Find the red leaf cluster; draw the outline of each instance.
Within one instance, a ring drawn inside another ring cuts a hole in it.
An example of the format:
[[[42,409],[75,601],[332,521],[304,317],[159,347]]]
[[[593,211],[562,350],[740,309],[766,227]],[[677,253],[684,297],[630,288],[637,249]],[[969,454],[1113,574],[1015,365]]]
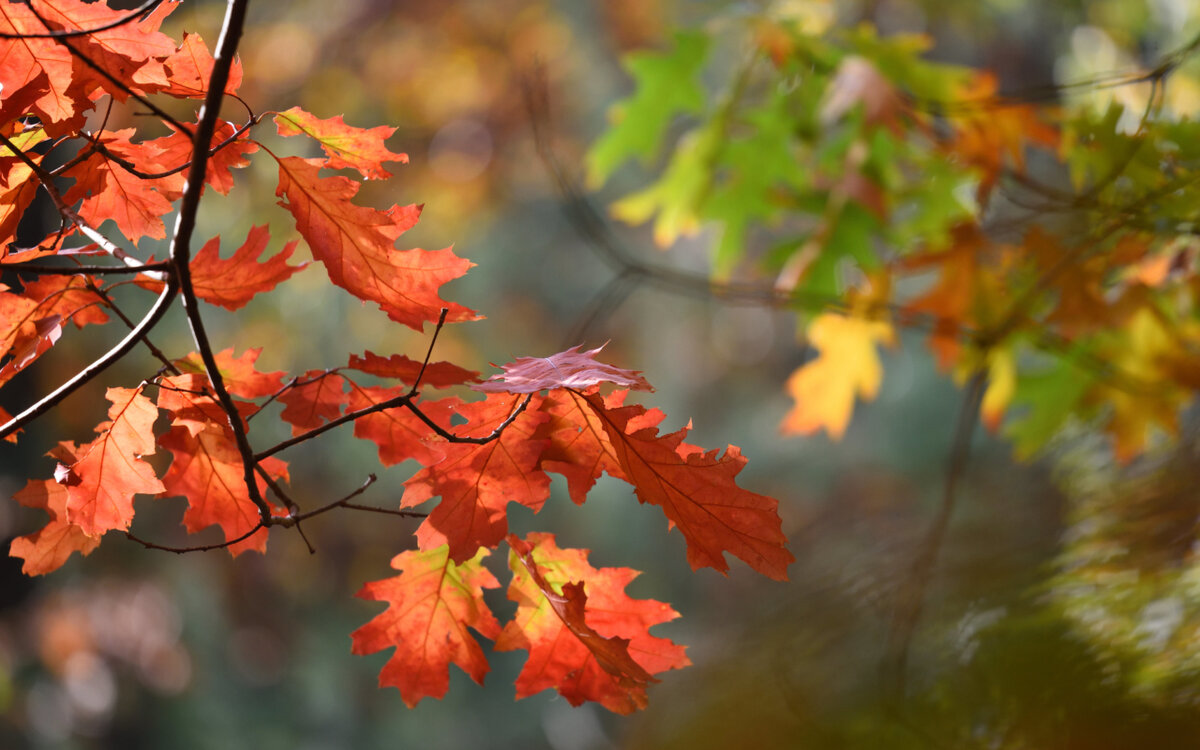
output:
[[[108,416],[86,443],[61,442],[48,454],[58,462],[52,478],[32,479],[14,499],[49,516],[43,528],[13,541],[10,551],[31,575],[50,573],[76,552],[88,555],[109,531],[123,532],[146,546],[183,551],[225,547],[232,554],[265,551],[270,530],[353,505],[351,495],[315,507],[288,485],[290,468],[277,454],[352,421],[354,437],[373,442],[384,467],[412,460],[421,467],[405,484],[397,513],[439,499],[415,534],[417,547],[391,561],[399,576],[367,584],[359,595],[390,606],[352,636],[356,654],[396,648],[379,680],[399,688],[406,703],[444,694],[451,662],[482,681],[488,663],[470,629],[503,650],[528,649],[529,661],[517,684],[518,697],[554,687],[574,705],[590,699],[622,714],[642,707],[655,674],[689,664],[682,648],[648,631],[677,616],[667,605],[624,595],[634,570],[590,567],[584,550],[559,549],[550,534],[510,535],[509,503],[538,511],[551,496],[550,472],[565,476],[571,500],[580,504],[603,472],[631,483],[640,501],[658,506],[684,534],[692,566],[727,570],[726,551],[772,578],[783,578],[789,560],[774,501],[735,486],[745,460],[732,445],[722,456],[682,442],[686,430],[659,436],[661,412],[623,404],[629,389],[653,391],[641,374],[597,361],[598,349],[516,360],[487,381],[456,363],[418,359],[399,353],[350,355],[346,365],[294,374],[258,370],[259,348],[236,354],[212,345],[204,328],[205,303],[236,312],[306,268],[290,262],[301,241],[336,285],[410,329],[477,319],[475,311],[442,298],[442,288],[473,265],[450,250],[399,249],[395,243],[420,217],[417,205],[377,209],[354,204],[360,183],[336,171],[349,169],[365,180],[391,177],[383,163],[408,161],[385,146],[393,127],[359,128],[295,108],[271,114],[280,135],[300,137],[320,147],[322,159],[276,154],[253,136],[265,115],[250,113],[243,125],[220,120],[220,100],[237,92],[243,75],[234,55],[237,35],[224,34],[216,56],[194,32],[177,44],[157,29],[177,3],[162,3],[145,16],[79,0],[0,4],[0,33],[27,35],[0,41],[0,231],[10,238],[39,190],[50,198],[63,224],[28,249],[6,244],[0,259],[20,280],[0,289],[0,386],[53,350],[68,326],[101,326],[116,317],[125,324],[112,351],[84,368],[65,358],[77,376],[13,418],[1,411],[0,437],[15,441],[18,431],[140,344],[159,361],[134,387],[107,387]],[[252,227],[239,247],[223,258],[218,236],[191,247],[196,208],[207,185],[223,195],[238,186],[238,172],[264,153],[279,167],[276,195],[299,236],[274,247],[266,225]],[[183,497],[182,525],[189,535],[217,526],[224,541],[181,548],[141,540],[132,533],[137,500]],[[501,586],[482,560],[507,538],[516,616],[502,627],[483,602],[482,590]],[[193,334],[183,354],[149,337],[178,295]],[[133,281],[132,293],[158,295],[140,321],[117,306],[110,290]],[[171,134],[149,138],[137,128],[108,128],[146,111],[158,118]],[[257,448],[260,421],[277,418],[290,427],[291,438]],[[157,104],[159,97],[204,101],[192,117],[177,118]],[[141,259],[138,241],[165,238],[174,226],[166,259]],[[42,164],[47,145],[72,144],[74,157],[51,169]],[[436,399],[424,398],[423,389],[458,389]],[[624,388],[602,398],[600,386]],[[487,396],[465,401],[471,388]]]

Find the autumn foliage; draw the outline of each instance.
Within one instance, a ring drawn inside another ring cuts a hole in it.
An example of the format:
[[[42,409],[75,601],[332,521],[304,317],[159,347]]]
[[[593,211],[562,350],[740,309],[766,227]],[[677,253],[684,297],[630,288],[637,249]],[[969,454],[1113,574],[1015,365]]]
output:
[[[4,386],[79,335],[106,336],[112,348],[13,415],[0,412],[0,437],[15,443],[26,427],[71,398],[104,397],[108,416],[90,432],[38,447],[57,463],[52,476],[31,477],[12,499],[46,513],[45,525],[10,545],[28,575],[44,575],[117,535],[153,550],[267,552],[272,534],[297,532],[305,520],[338,511],[422,517],[413,543],[395,551],[393,576],[365,584],[358,596],[386,607],[352,634],[353,653],[391,652],[379,683],[398,688],[407,705],[446,694],[451,663],[480,683],[489,669],[485,648],[528,651],[516,697],[554,689],[573,705],[592,700],[619,714],[643,708],[656,675],[690,664],[683,647],[650,631],[679,615],[667,604],[625,594],[636,570],[592,567],[586,550],[561,547],[554,534],[510,530],[510,504],[538,512],[550,498],[553,474],[580,506],[603,474],[623,482],[682,536],[690,568],[728,572],[731,555],[771,580],[785,581],[792,561],[775,500],[737,484],[746,460],[737,446],[712,451],[687,442],[690,427],[662,428],[667,416],[629,396],[654,390],[638,371],[610,362],[600,347],[521,357],[485,377],[480,363],[438,361],[438,333],[483,316],[442,291],[473,266],[453,249],[406,248],[401,238],[420,219],[421,205],[373,208],[358,196],[365,181],[389,180],[409,159],[388,147],[393,127],[357,128],[330,112],[262,111],[239,95],[243,74],[237,51],[248,0],[230,0],[216,47],[194,32],[173,40],[159,29],[178,1],[150,0],[131,12],[79,0],[0,4],[0,382]],[[1033,456],[1067,424],[1086,424],[1105,435],[1117,462],[1131,462],[1160,436],[1173,436],[1200,382],[1195,193],[1200,126],[1172,109],[1165,82],[1200,49],[1200,38],[1103,87],[1141,92],[1122,101],[1045,107],[1001,92],[993,74],[927,60],[925,38],[837,28],[810,3],[781,6],[711,31],[681,32],[665,48],[635,53],[626,62],[635,87],[585,159],[585,185],[597,190],[635,163],[647,184],[613,201],[610,212],[665,246],[706,229],[713,236],[712,275],[690,275],[635,258],[607,236],[591,236],[619,269],[614,285],[634,279],[797,312],[807,356],[781,385],[793,403],[780,422],[783,434],[845,436],[858,405],[876,398],[885,380],[883,351],[903,345],[903,330],[917,330],[934,363],[966,388],[936,541],[949,523],[954,484],[977,423],[1008,436],[1019,458]],[[324,352],[325,366],[300,372],[263,371],[257,348],[237,352],[210,339],[204,322],[214,306],[234,314],[299,273],[321,273],[387,324],[424,336],[417,352]],[[342,429],[375,447],[380,467],[407,464],[412,473],[389,508],[365,502],[374,474],[340,497],[312,497],[290,483],[287,450]],[[240,170],[265,164],[275,175],[276,212],[244,233],[197,237],[197,211],[208,189],[224,195],[246,189]],[[218,527],[224,542],[175,548],[133,533],[139,502],[184,497],[182,525],[189,534]],[[701,83],[716,33],[737,33],[748,54],[716,96]],[[910,604],[898,604],[890,634],[900,669],[936,551],[910,575]],[[605,226],[541,134],[539,146],[585,236]],[[156,369],[124,382],[105,381],[106,371],[137,347],[154,356]],[[187,341],[160,340],[164,318],[181,307],[191,333]],[[504,623],[489,608],[484,592],[504,587],[517,612]],[[38,204],[54,207],[54,227],[38,225]],[[144,252],[148,240],[164,240],[162,258]],[[142,311],[126,310],[132,292],[143,297]],[[291,228],[272,237],[271,219]]]
[[[49,573],[115,534],[157,549],[172,549],[131,534],[138,503],[153,498],[186,497],[182,522],[189,534],[218,526],[226,541],[174,551],[224,547],[232,554],[267,551],[270,536],[330,510],[408,513],[432,503],[411,548],[395,555],[396,576],[366,584],[359,595],[388,606],[352,636],[355,654],[393,649],[380,683],[397,687],[408,705],[445,694],[451,662],[481,682],[489,667],[476,635],[495,641],[496,650],[528,650],[529,662],[517,682],[518,698],[553,688],[574,704],[593,700],[621,714],[643,707],[656,674],[688,665],[683,648],[649,631],[678,615],[664,603],[629,598],[623,590],[638,573],[624,568],[592,568],[585,550],[560,548],[551,534],[511,535],[506,518],[510,502],[538,511],[549,497],[552,472],[565,477],[572,501],[582,504],[599,475],[628,481],[641,502],[656,506],[685,539],[690,566],[728,570],[727,552],[769,577],[784,580],[790,561],[774,500],[735,484],[746,461],[735,446],[711,452],[685,442],[687,429],[660,434],[661,411],[626,402],[630,390],[653,390],[639,373],[602,362],[600,349],[518,359],[487,380],[461,365],[430,359],[441,327],[478,318],[472,309],[442,297],[441,286],[466,274],[472,264],[451,250],[397,249],[396,242],[420,217],[419,206],[367,207],[354,202],[362,180],[383,180],[408,157],[387,148],[391,127],[364,129],[302,111],[258,112],[238,95],[242,72],[236,54],[246,3],[232,0],[215,54],[197,33],[173,41],[158,30],[176,2],[149,2],[131,13],[77,0],[39,0],[0,6],[0,170],[0,224],[7,239],[1,260],[8,282],[0,292],[0,383],[6,383],[71,337],[68,327],[124,326],[107,353],[2,425],[0,435],[10,440],[138,346],[152,352],[160,367],[140,381],[107,387],[108,418],[87,435],[53,445],[54,477],[30,479],[14,499],[49,515],[44,527],[14,541],[10,550],[30,576]],[[422,352],[337,354],[326,369],[298,373],[262,372],[256,364],[260,350],[221,349],[205,333],[205,304],[236,311],[306,267],[298,251],[300,241],[333,284],[379,309],[382,318],[430,335]],[[396,509],[379,509],[354,502],[375,476],[341,499],[313,498],[290,486],[286,450],[350,423],[355,437],[376,444],[381,465],[416,462]],[[263,224],[242,237],[194,238],[196,211],[206,187],[221,193],[239,190],[237,173],[254,159],[275,162],[278,204],[293,220],[296,235],[275,239]],[[513,620],[499,623],[481,594],[501,585],[483,559],[502,544],[508,548],[509,598],[519,605]],[[49,197],[62,224],[33,242],[17,245],[16,227],[38,196]],[[172,132],[159,138],[105,125],[121,109],[151,113]],[[192,341],[153,341],[156,326],[180,299],[192,332]],[[301,149],[315,143],[324,156],[312,158],[276,153],[255,137],[269,123]],[[133,282],[150,302],[141,316],[119,309],[110,291]],[[171,98],[196,102],[195,120],[182,122],[157,103]],[[263,421],[278,417],[293,437],[273,444],[260,443]],[[169,237],[169,255],[158,259],[138,256],[137,241]],[[240,106],[248,113],[240,123],[221,118]]]

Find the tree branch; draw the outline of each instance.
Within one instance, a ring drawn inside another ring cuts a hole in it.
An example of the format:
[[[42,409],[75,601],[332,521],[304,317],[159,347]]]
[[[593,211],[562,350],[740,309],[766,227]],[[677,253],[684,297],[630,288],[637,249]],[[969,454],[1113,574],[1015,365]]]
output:
[[[980,369],[971,378],[965,390],[947,466],[941,504],[913,563],[906,581],[901,585],[888,635],[886,652],[881,668],[885,699],[893,705],[903,699],[906,689],[906,672],[911,643],[922,610],[927,588],[943,543],[956,504],[957,488],[969,460],[971,439],[978,421],[979,408],[987,382],[986,371]]]
[[[130,540],[139,544],[148,549],[160,550],[179,554],[224,549],[247,539],[261,529],[267,527],[260,520],[258,524],[241,536],[224,542],[202,545],[183,547],[177,547],[162,545],[144,540],[136,536],[130,531],[125,532],[126,537]]]
[[[62,385],[0,427],[0,439],[12,434],[56,405],[72,393],[94,378],[130,351],[159,321],[165,314],[178,291],[176,281],[171,276],[152,308],[131,332],[115,346]]]
[[[273,524],[271,508],[259,491],[255,477],[256,461],[237,408],[225,386],[203,323],[198,299],[192,286],[190,271],[190,245],[201,195],[203,191],[208,155],[207,145],[215,131],[220,105],[242,31],[248,0],[229,0],[228,6],[209,82],[209,88],[193,137],[193,155],[170,249],[170,259],[174,267],[194,341],[203,361],[216,398],[226,415],[243,463],[243,477],[249,497],[259,510],[262,525]]]

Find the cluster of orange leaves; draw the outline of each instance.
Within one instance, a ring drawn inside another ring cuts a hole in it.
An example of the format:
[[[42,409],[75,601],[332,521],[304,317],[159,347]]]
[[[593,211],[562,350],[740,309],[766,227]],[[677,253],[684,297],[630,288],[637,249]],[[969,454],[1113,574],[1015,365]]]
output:
[[[685,538],[690,565],[727,571],[727,551],[771,578],[784,579],[790,561],[774,499],[739,488],[734,480],[746,462],[736,447],[708,452],[684,441],[687,429],[660,435],[661,411],[624,403],[629,389],[651,390],[641,375],[596,361],[597,350],[518,360],[487,382],[455,364],[365,353],[336,366],[295,376],[257,370],[258,351],[219,351],[201,350],[166,360],[159,372],[134,387],[107,388],[108,418],[85,443],[61,442],[48,453],[58,463],[53,478],[31,479],[14,499],[50,515],[42,529],[14,541],[10,550],[33,576],[58,569],[75,551],[87,556],[108,532],[129,532],[137,497],[186,497],[183,523],[189,533],[219,526],[229,552],[265,551],[270,530],[343,505],[320,498],[307,515],[286,490],[288,466],[276,453],[351,421],[355,437],[375,442],[383,466],[414,460],[421,468],[405,484],[401,508],[441,499],[417,530],[416,548],[395,556],[396,577],[366,584],[360,595],[390,605],[352,637],[356,654],[395,648],[379,680],[399,688],[407,704],[444,693],[451,661],[481,681],[488,665],[470,627],[501,650],[527,649],[530,658],[517,684],[518,698],[554,687],[575,705],[589,699],[621,713],[643,707],[653,674],[689,664],[682,648],[647,631],[677,615],[667,605],[624,595],[634,570],[590,567],[584,550],[559,548],[550,534],[509,535],[506,512],[510,502],[538,510],[550,496],[549,471],[564,476],[573,502],[580,503],[603,472],[632,484],[640,502],[656,505]],[[108,290],[130,281],[160,299],[175,293],[234,311],[309,265],[289,263],[299,240],[286,241],[275,253],[267,227],[254,227],[233,254],[223,258],[217,236],[193,253],[175,248],[165,262],[135,258],[139,238],[166,239],[165,220],[190,190],[183,175],[193,158],[192,124],[174,123],[166,137],[141,138],[135,129],[105,130],[106,108],[146,109],[157,96],[209,101],[214,58],[200,36],[186,33],[180,45],[158,30],[178,2],[161,2],[141,16],[78,0],[39,0],[0,7],[0,133],[0,226],[6,239],[0,264],[14,282],[0,290],[0,386],[37,361],[63,338],[68,322],[78,328],[106,324],[117,310]],[[296,232],[333,283],[411,329],[475,319],[475,312],[440,297],[439,288],[472,266],[450,250],[396,249],[394,243],[419,219],[419,206],[374,209],[353,203],[360,182],[329,170],[352,170],[360,179],[387,179],[384,163],[408,160],[383,145],[392,128],[361,129],[295,109],[216,124],[203,184],[224,194],[236,187],[235,172],[260,152],[277,162],[279,205],[292,215]],[[500,585],[481,560],[507,541],[516,616],[502,627],[482,600],[482,590]],[[15,228],[39,191],[51,194],[64,225],[27,248],[15,245]],[[270,116],[280,135],[308,138],[324,152],[316,158],[277,155],[251,135]],[[251,421],[276,401],[293,438],[250,452]],[[418,389],[473,388],[485,397],[424,399]],[[243,73],[235,60],[222,93],[235,99]],[[3,415],[2,435],[12,440],[28,419]],[[172,458],[162,476],[146,458],[161,450]],[[109,220],[124,241],[105,238],[98,229]],[[361,385],[362,374],[393,385]],[[82,263],[111,263],[104,273]],[[71,182],[59,196],[54,181]],[[53,38],[47,32],[86,32]]]

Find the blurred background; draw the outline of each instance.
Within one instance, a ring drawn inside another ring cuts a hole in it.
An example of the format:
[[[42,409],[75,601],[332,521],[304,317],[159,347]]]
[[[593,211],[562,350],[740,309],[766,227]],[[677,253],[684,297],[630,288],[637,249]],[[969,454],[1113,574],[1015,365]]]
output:
[[[796,561],[788,583],[771,583],[734,560],[730,575],[689,571],[680,534],[666,534],[660,513],[639,505],[626,485],[604,478],[583,508],[570,503],[560,482],[539,518],[516,509],[513,530],[551,529],[563,546],[590,547],[592,564],[643,570],[630,595],[668,601],[683,617],[654,631],[688,646],[693,668],[664,675],[640,714],[621,718],[589,705],[575,709],[551,693],[513,702],[522,653],[490,654],[493,670],[481,688],[453,668],[449,695],[406,709],[397,692],[375,687],[386,654],[351,657],[349,634],[381,609],[351,596],[366,581],[390,576],[389,559],[412,544],[416,520],[328,513],[305,526],[315,554],[294,534],[276,530],[267,556],[212,553],[172,556],[114,538],[45,579],[24,579],[18,559],[0,559],[0,748],[234,748],[322,750],[411,747],[640,748],[1183,748],[1200,746],[1200,593],[1192,557],[1199,509],[1194,433],[1120,470],[1088,425],[1073,426],[1036,462],[1016,463],[1007,442],[979,431],[908,655],[907,699],[888,702],[880,683],[891,619],[940,499],[961,392],[927,355],[922,334],[907,334],[884,358],[886,375],[879,399],[858,409],[844,439],[779,437],[778,424],[789,403],[781,384],[803,360],[794,314],[641,283],[611,293],[612,269],[564,215],[565,200],[538,154],[534,125],[568,173],[579,174],[586,147],[604,130],[609,106],[632,90],[621,55],[667,45],[673,31],[766,12],[829,13],[838,24],[872,23],[884,34],[921,31],[934,39],[930,57],[996,70],[1003,89],[1026,89],[1144,65],[1200,29],[1200,8],[1191,0],[905,0],[733,2],[686,0],[348,0],[341,2],[254,3],[241,54],[246,76],[240,95],[259,112],[300,107],[359,126],[399,126],[388,146],[411,156],[392,181],[363,184],[361,203],[424,203],[422,222],[402,238],[403,247],[454,247],[478,266],[443,293],[488,317],[443,331],[435,356],[473,367],[609,341],[605,359],[643,372],[658,390],[642,400],[667,412],[669,430],[693,421],[691,441],[710,449],[736,443],[750,459],[740,484],[777,498]],[[294,372],[340,365],[347,351],[421,355],[428,340],[341,293],[314,267],[238,313],[209,309],[217,348],[263,348],[259,368]],[[313,504],[344,495],[374,470],[381,478],[366,497],[378,505],[395,503],[410,467],[379,471],[372,446],[340,432],[288,452],[293,487]],[[256,158],[231,197],[206,197],[201,232],[239,242],[251,225],[271,223],[274,244],[290,237],[289,216],[275,208],[273,162]],[[40,451],[57,439],[84,439],[105,409],[99,393],[78,396],[1,455],[5,491],[54,469]],[[703,276],[712,237],[702,233],[663,252],[654,248],[648,228],[612,227],[628,253]],[[83,340],[5,394],[19,404],[106,348],[104,341]],[[135,531],[163,543],[182,543],[181,501],[140,501]],[[176,39],[187,29],[215,44],[224,5],[201,0],[185,2],[164,27]],[[12,538],[40,526],[40,513],[0,504],[0,534]],[[588,197],[600,211],[637,177]],[[131,359],[122,381],[136,382],[156,368]],[[499,591],[489,599],[501,620],[514,608]],[[543,104],[531,119],[529,91]],[[271,142],[269,123],[255,133]]]

